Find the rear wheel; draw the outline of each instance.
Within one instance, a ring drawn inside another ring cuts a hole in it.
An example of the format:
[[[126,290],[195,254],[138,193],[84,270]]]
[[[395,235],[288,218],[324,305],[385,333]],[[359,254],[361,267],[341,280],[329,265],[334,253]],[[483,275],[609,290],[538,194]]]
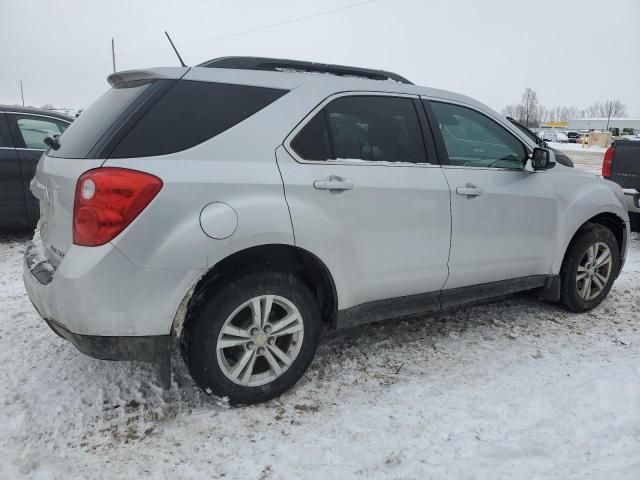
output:
[[[568,309],[577,312],[583,312],[593,309],[601,303],[610,291],[619,269],[619,248],[616,238],[610,230],[603,226],[595,224],[589,225],[579,232],[570,245],[562,265],[561,274],[562,279],[561,302]]]
[[[320,331],[319,311],[314,298],[305,284],[291,274],[278,272],[258,272],[244,275],[227,282],[201,304],[190,317],[183,333],[182,344],[184,357],[190,373],[197,384],[207,393],[229,398],[231,404],[249,404],[263,402],[276,397],[293,386],[305,372],[311,362],[316,350]]]

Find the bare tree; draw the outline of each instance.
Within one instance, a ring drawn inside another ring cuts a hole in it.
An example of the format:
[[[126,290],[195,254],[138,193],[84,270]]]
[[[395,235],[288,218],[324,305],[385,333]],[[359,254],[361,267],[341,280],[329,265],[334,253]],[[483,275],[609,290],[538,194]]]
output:
[[[608,100],[604,102],[605,108],[604,110],[607,112],[607,116],[614,117],[627,117],[627,107],[618,99],[614,100]]]
[[[579,117],[581,115],[581,111],[577,108],[573,106],[555,106],[547,110],[545,108],[546,115],[541,117],[541,120],[549,122],[568,122],[570,119]]]
[[[536,92],[531,87],[527,87],[521,97],[520,110],[520,116],[519,121],[528,127],[538,126],[539,122],[539,104]]]
[[[517,104],[510,104],[503,108],[501,113],[506,117],[510,117],[516,119],[518,119],[520,115],[520,106]]]
[[[584,113],[589,117],[627,117],[627,107],[620,100],[616,99],[617,100],[609,100],[602,102],[596,102],[585,109]]]

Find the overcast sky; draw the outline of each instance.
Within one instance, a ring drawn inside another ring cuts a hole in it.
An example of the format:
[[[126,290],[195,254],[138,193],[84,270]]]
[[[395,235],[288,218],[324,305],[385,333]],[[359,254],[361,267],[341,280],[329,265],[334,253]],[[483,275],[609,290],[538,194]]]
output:
[[[618,98],[627,105],[630,116],[640,116],[640,0],[541,0],[525,1],[503,0],[378,0],[270,1],[177,0],[0,0],[0,103],[20,102],[19,79],[23,79],[26,104],[40,106],[47,103],[75,108],[85,107],[107,88],[106,76],[111,73],[111,36],[115,37],[117,70],[177,64],[162,31],[168,30],[189,66],[212,58],[231,55],[282,57],[386,69],[400,73],[417,84],[451,90],[470,95],[496,109],[517,101],[526,86],[534,88],[544,106],[573,105],[582,108],[596,101]],[[293,22],[288,21],[359,3],[358,6]],[[287,21],[280,26],[237,35],[233,34]]]

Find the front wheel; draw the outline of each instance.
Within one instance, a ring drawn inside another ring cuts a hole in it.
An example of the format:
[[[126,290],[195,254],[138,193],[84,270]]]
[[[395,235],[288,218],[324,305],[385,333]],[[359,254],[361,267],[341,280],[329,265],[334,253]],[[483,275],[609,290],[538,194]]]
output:
[[[593,224],[585,227],[570,244],[564,259],[561,271],[561,303],[571,311],[580,312],[588,311],[596,307],[604,300],[611,289],[619,268],[619,248],[616,238],[610,230],[601,225]]]
[[[306,285],[291,274],[278,272],[254,272],[228,281],[203,302],[190,317],[183,333],[182,343],[183,353],[189,372],[197,384],[207,393],[228,398],[231,404],[250,404],[264,402],[279,395],[293,386],[305,372],[312,360],[317,347],[320,330],[320,316],[316,301]]]

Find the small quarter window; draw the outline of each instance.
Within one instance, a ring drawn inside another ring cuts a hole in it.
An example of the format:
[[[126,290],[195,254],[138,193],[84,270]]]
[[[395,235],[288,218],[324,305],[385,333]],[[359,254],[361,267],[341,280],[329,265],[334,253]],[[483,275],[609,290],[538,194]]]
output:
[[[350,96],[338,98],[329,103],[308,122],[291,143],[293,150],[304,160],[364,160],[369,161],[423,163],[427,162],[422,134],[413,100],[409,98],[378,96]]]

